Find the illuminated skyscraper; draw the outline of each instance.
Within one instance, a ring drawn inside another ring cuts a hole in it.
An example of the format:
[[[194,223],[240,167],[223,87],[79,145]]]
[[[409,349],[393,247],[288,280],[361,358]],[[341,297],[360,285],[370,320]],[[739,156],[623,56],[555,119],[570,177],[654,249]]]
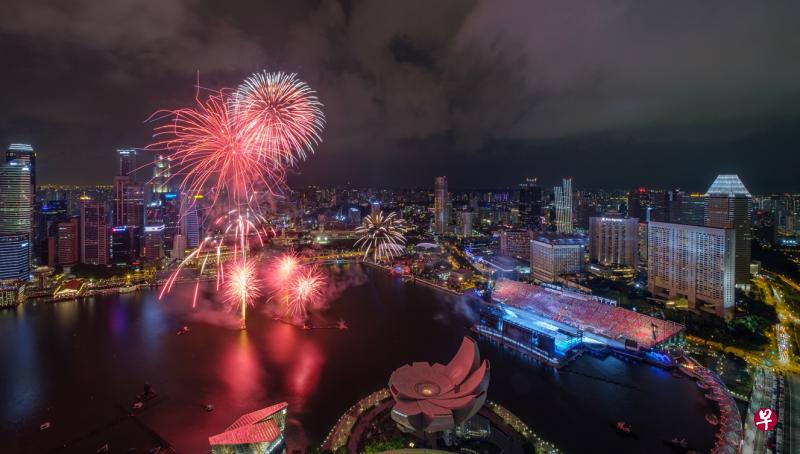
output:
[[[377,216],[381,211],[381,207],[380,202],[374,201],[370,203],[370,215],[373,216]]]
[[[648,290],[654,295],[675,300],[686,299],[690,308],[705,310],[723,318],[732,315],[734,307],[734,270],[735,256],[734,251],[736,238],[733,229],[728,229],[655,222],[649,222],[648,227]]]
[[[81,205],[80,240],[80,259],[81,263],[97,265],[107,265],[109,262],[109,236],[110,232],[106,220],[106,215],[105,204],[101,202],[89,199],[85,199]]]
[[[704,220],[706,226],[719,228],[734,229],[736,238],[735,263],[735,281],[737,286],[748,287],[750,282],[750,273],[749,269],[751,254],[752,197],[737,175],[719,175],[705,194],[705,211]]]
[[[164,235],[165,225],[163,217],[163,208],[160,198],[149,203],[145,209],[144,237],[142,243],[142,258],[149,261],[156,261],[163,258],[164,246]]]
[[[182,222],[181,229],[181,233],[185,238],[186,248],[194,248],[198,246],[200,242],[200,234],[198,210],[198,202],[190,196],[184,193],[181,198],[181,218]]]
[[[638,219],[630,218],[593,217],[589,218],[589,244],[591,261],[607,265],[619,265],[631,267],[636,267],[637,261],[638,230],[639,226]]]
[[[572,182],[572,178],[563,178],[561,186],[556,186],[554,190],[556,221],[556,231],[559,233],[573,233],[574,229],[573,224],[573,203]]]
[[[118,156],[118,171],[117,175],[122,176],[130,176],[133,181],[134,175],[136,168],[136,153],[135,149],[127,148],[117,150]]]
[[[451,221],[451,216],[452,206],[449,195],[448,188],[448,184],[446,176],[440,176],[435,178],[434,205],[434,227],[435,233],[442,235],[448,232]]]
[[[170,192],[170,185],[171,171],[169,158],[163,155],[158,155],[154,164],[153,171],[153,177],[152,181],[153,185],[153,192],[157,194],[161,194]]]
[[[536,177],[526,179],[526,182],[521,185],[519,199],[519,210],[520,226],[527,229],[531,229],[535,228],[539,225],[539,221],[542,214],[542,189],[539,185]]]
[[[58,223],[57,252],[57,263],[60,265],[73,265],[78,263],[79,259],[79,218],[75,217]]]
[[[22,279],[27,280],[30,271],[33,197],[31,179],[31,168],[29,162],[23,159],[12,159],[7,161],[0,162],[0,242],[2,246],[0,253],[0,279]]]
[[[33,148],[30,144],[26,144],[12,143],[8,148],[6,155],[6,163],[15,160],[22,161],[27,163],[30,170],[31,181],[32,189],[31,193],[36,194],[36,186],[37,182],[36,177],[36,161],[37,155]]]
[[[556,282],[561,275],[579,273],[584,270],[584,265],[586,238],[580,235],[544,233],[538,235],[530,242],[531,272],[534,279],[544,282],[551,283]]]

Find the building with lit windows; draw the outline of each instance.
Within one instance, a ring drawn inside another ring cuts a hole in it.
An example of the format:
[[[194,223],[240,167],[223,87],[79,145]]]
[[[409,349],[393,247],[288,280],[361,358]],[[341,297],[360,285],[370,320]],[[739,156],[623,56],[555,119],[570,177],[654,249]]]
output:
[[[560,275],[580,273],[584,271],[586,236],[571,234],[545,233],[537,236],[531,241],[530,246],[531,274],[534,279],[542,282],[551,283],[556,282]]]
[[[57,263],[60,265],[74,265],[78,263],[79,259],[79,218],[75,217],[58,223],[57,246]]]
[[[0,280],[20,280],[27,281],[30,276],[30,242],[27,235],[0,235]]]
[[[752,197],[737,175],[719,175],[705,194],[705,209],[704,224],[709,227],[729,229],[734,229],[736,238],[735,248],[735,281],[737,286],[749,288],[750,278],[749,268],[751,255],[751,245],[752,235],[751,231],[752,217]]]
[[[703,310],[721,317],[728,317],[732,315],[734,307],[735,267],[735,234],[733,229],[728,229],[655,222],[651,222],[648,226],[648,289],[653,295],[673,300],[686,299],[690,308]]]
[[[638,219],[632,218],[593,217],[589,219],[589,248],[591,261],[605,265],[615,265],[631,267],[636,267],[638,250]]]
[[[530,243],[533,237],[533,233],[531,230],[515,229],[510,230],[505,230],[500,233],[500,254],[505,256],[520,257],[528,259],[530,251]]]
[[[30,163],[23,159],[11,159],[0,163],[0,279],[18,279],[27,280],[30,272],[33,200],[31,169]]]
[[[440,176],[435,178],[434,205],[434,232],[440,235],[447,233],[451,222],[451,216],[452,206],[448,190],[448,184],[446,176]]]
[[[105,203],[89,199],[83,201],[81,207],[80,228],[81,232],[80,239],[80,263],[98,265],[107,265],[109,261],[109,230],[106,219]]]
[[[561,186],[555,186],[554,191],[555,212],[556,218],[556,232],[569,234],[574,232],[573,217],[573,203],[572,178],[563,178]]]
[[[532,229],[539,226],[542,213],[542,189],[538,183],[538,178],[535,177],[526,179],[526,182],[520,186],[518,208],[520,226],[527,229]]]
[[[247,454],[251,453],[268,454],[285,452],[284,433],[286,424],[288,403],[283,402],[241,416],[221,433],[208,438],[212,454]]]

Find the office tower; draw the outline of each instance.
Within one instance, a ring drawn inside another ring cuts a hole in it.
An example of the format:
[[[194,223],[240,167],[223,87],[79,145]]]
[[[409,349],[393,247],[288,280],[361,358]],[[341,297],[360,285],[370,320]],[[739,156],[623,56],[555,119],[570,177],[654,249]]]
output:
[[[561,185],[554,188],[556,223],[556,231],[559,233],[573,233],[574,229],[573,224],[573,203],[572,182],[572,178],[564,178]]]
[[[593,197],[589,194],[577,192],[575,196],[575,207],[574,211],[575,215],[574,224],[575,228],[579,229],[583,232],[589,229],[590,218],[597,215],[597,204]]]
[[[451,216],[452,206],[449,195],[447,178],[444,176],[435,177],[434,206],[434,227],[435,233],[442,235],[448,232],[451,221]]]
[[[637,261],[639,266],[646,267],[648,259],[648,232],[647,223],[639,219],[638,228],[638,243],[637,248],[638,252]]]
[[[460,225],[461,229],[460,232],[461,236],[466,237],[472,236],[474,228],[475,221],[477,217],[476,213],[472,211],[462,211],[460,218]]]
[[[135,181],[134,174],[137,168],[136,159],[136,152],[134,148],[117,149],[118,157],[118,169],[117,176],[128,176]]]
[[[164,245],[165,251],[174,251],[174,237],[180,233],[181,223],[181,203],[177,193],[171,192],[159,194],[159,199],[161,202],[163,214],[163,222],[165,227],[163,232],[164,240]]]
[[[586,240],[584,236],[572,234],[542,233],[534,237],[530,244],[530,251],[531,271],[533,278],[539,281],[550,283],[556,282],[561,275],[579,273],[584,270]]]
[[[36,179],[36,163],[37,155],[31,145],[25,144],[13,143],[8,148],[5,161],[8,162],[15,160],[21,161],[26,163],[30,169],[30,176],[32,188],[30,193],[36,195],[37,180]]]
[[[67,203],[65,200],[50,200],[41,204],[36,213],[36,217],[34,231],[34,241],[33,245],[36,259],[40,265],[55,266],[56,253],[55,249],[57,233],[57,224],[62,221],[68,218]]]
[[[751,254],[752,197],[737,175],[719,175],[705,194],[705,211],[704,220],[707,227],[734,229],[736,238],[735,265],[735,281],[737,286],[749,288],[750,274],[749,270]]]
[[[529,257],[530,249],[530,242],[533,237],[533,231],[522,229],[515,229],[511,230],[505,230],[500,233],[500,255],[519,257],[527,259]]]
[[[730,229],[652,222],[648,226],[648,289],[653,295],[673,299],[687,299],[689,307],[706,311],[721,317],[728,317],[732,315],[734,307],[735,231]]]
[[[675,223],[691,225],[704,225],[705,195],[702,193],[687,193],[680,191],[674,191],[670,209],[670,222]]]
[[[181,234],[179,233],[174,236],[173,242],[173,246],[171,252],[171,258],[174,259],[181,260],[185,258],[186,242],[186,238]]]
[[[30,243],[27,235],[0,235],[0,280],[20,280],[27,281],[30,276]]]
[[[140,245],[140,232],[139,227],[133,226],[123,226],[112,227],[111,232],[111,261],[115,264],[127,264],[137,261],[139,257]]]
[[[9,279],[22,279],[27,280],[30,271],[33,197],[31,179],[31,168],[29,163],[20,159],[12,159],[8,161],[0,162],[0,239],[4,253],[0,253],[0,278]],[[25,256],[20,255],[25,251]]]
[[[169,158],[163,155],[157,155],[156,158],[153,169],[153,176],[152,180],[153,186],[153,192],[157,194],[161,194],[170,192],[170,185],[171,171]]]
[[[59,265],[64,265],[68,266],[77,264],[79,260],[79,218],[73,217],[58,223],[57,248],[57,256],[56,260]]]
[[[650,205],[648,208],[648,212],[647,221],[662,222],[669,222],[670,214],[670,192],[661,190],[651,190],[649,195]]]
[[[106,215],[105,204],[101,202],[88,199],[83,202],[81,209],[80,226],[81,233],[80,236],[80,262],[85,264],[100,265],[108,265],[109,261],[109,236],[110,232],[106,220]]]
[[[375,201],[374,201],[370,203],[370,215],[373,216],[377,216],[381,211],[381,206],[379,202]]]
[[[361,213],[359,209],[355,207],[351,207],[348,211],[348,224],[353,225],[360,225],[361,223]]]
[[[184,193],[181,197],[181,221],[182,219],[181,232],[186,240],[186,248],[194,248],[198,246],[200,241],[200,231],[197,201]]]
[[[591,217],[589,223],[589,239],[590,261],[607,265],[615,265],[633,267],[637,265],[639,219],[631,218]]]
[[[526,179],[526,182],[522,184],[519,193],[519,223],[521,227],[528,229],[538,228],[542,214],[542,189],[539,185],[536,177]],[[473,209],[477,209],[477,205]]]
[[[648,203],[647,193],[645,188],[639,188],[639,189],[629,192],[627,199],[627,217],[640,219],[644,222],[646,219],[646,210]]]
[[[142,258],[148,261],[156,261],[163,258],[164,240],[164,234],[165,226],[163,216],[163,208],[160,199],[149,202],[145,210],[144,237],[142,241]]]

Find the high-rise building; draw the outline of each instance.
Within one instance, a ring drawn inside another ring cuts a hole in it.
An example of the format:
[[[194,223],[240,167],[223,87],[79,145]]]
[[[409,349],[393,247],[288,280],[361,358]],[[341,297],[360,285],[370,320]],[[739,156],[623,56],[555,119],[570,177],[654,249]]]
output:
[[[520,226],[527,229],[533,229],[539,227],[540,219],[542,215],[542,189],[538,183],[538,178],[534,177],[527,179],[521,186],[519,194],[519,214]]]
[[[182,222],[181,229],[181,233],[185,238],[187,248],[194,248],[199,246],[200,240],[200,229],[198,212],[197,201],[190,196],[184,193],[181,198],[181,218]]]
[[[647,192],[645,188],[639,188],[639,189],[629,192],[627,198],[627,216],[631,218],[636,218],[646,222],[646,212],[648,201]]]
[[[118,169],[117,176],[127,176],[131,177],[131,180],[134,180],[134,174],[137,168],[136,161],[136,150],[131,148],[117,149],[118,157]]]
[[[533,237],[533,233],[531,230],[521,229],[515,229],[511,230],[505,230],[500,233],[500,255],[528,258],[530,251],[530,242]]]
[[[3,246],[4,253],[0,253],[0,278],[15,279],[27,279],[30,271],[33,206],[33,198],[31,178],[31,164],[24,159],[11,159],[0,163],[0,240]],[[22,249],[26,252],[25,257],[20,256]]]
[[[78,263],[79,259],[79,218],[73,217],[69,219],[58,223],[57,250],[57,263],[60,265],[74,265]]]
[[[111,255],[112,263],[119,264],[123,264],[135,262],[139,258],[140,244],[139,227],[126,225],[113,227],[111,230]]]
[[[174,236],[173,245],[171,253],[171,258],[174,259],[181,260],[185,258],[186,242],[186,238],[181,234],[179,233]]]
[[[691,225],[704,225],[705,195],[702,193],[688,193],[680,191],[674,191],[670,213],[670,222],[675,223]]]
[[[88,199],[83,202],[81,207],[80,228],[81,232],[80,237],[80,261],[85,264],[100,265],[107,265],[109,262],[109,236],[110,232],[107,224],[106,215],[105,204],[101,202]]]
[[[153,176],[152,180],[153,186],[153,192],[157,194],[161,194],[170,192],[170,187],[171,171],[169,158],[163,155],[157,155],[156,158],[153,169]]]
[[[556,220],[555,219],[556,231],[559,233],[574,233],[573,218],[573,203],[572,178],[563,178],[561,186],[554,187],[554,196]]]
[[[36,215],[33,246],[35,255],[39,264],[51,267],[55,266],[56,254],[55,246],[56,248],[57,227],[58,223],[68,218],[67,201],[63,200],[51,200],[41,204],[38,208]]]
[[[174,237],[180,233],[181,223],[181,202],[178,193],[172,192],[167,192],[158,195],[161,202],[163,213],[164,231],[163,231],[165,251],[174,251]]]
[[[374,201],[373,200],[370,204],[370,215],[374,217],[378,215],[381,211],[381,207],[380,202]]]
[[[27,165],[30,169],[30,183],[32,187],[31,194],[35,195],[37,187],[36,170],[36,165],[37,155],[32,146],[28,144],[12,143],[8,148],[5,161],[8,162],[15,160],[27,163]]]
[[[737,175],[719,175],[705,194],[705,209],[704,222],[706,226],[720,228],[731,228],[735,230],[736,241],[735,262],[735,281],[737,286],[749,288],[750,280],[750,274],[752,211],[752,197]]]
[[[20,280],[27,281],[30,277],[30,242],[27,235],[0,235],[0,280]]]
[[[475,223],[477,218],[477,213],[470,211],[462,211],[460,218],[460,235],[464,237],[472,236],[474,228]]]
[[[637,266],[638,240],[638,219],[632,218],[593,217],[589,218],[589,238],[590,260],[605,265],[615,265],[633,267]]]
[[[451,216],[452,206],[448,190],[448,184],[446,176],[440,176],[435,178],[434,205],[434,229],[436,233],[441,235],[447,233],[451,222]]]
[[[142,243],[142,250],[141,257],[148,261],[156,261],[163,258],[164,246],[164,237],[165,225],[163,217],[163,208],[160,198],[150,202],[145,209],[144,237]]]
[[[570,234],[544,233],[538,235],[530,242],[531,272],[534,279],[543,282],[551,283],[556,282],[561,275],[579,273],[584,270],[586,237],[580,235]]]
[[[348,211],[348,224],[353,225],[360,225],[361,223],[361,213],[359,209],[355,207],[351,207]]]
[[[735,234],[733,229],[654,222],[648,225],[648,289],[653,295],[673,299],[686,299],[689,307],[706,311],[721,317],[728,317],[732,315],[734,307]]]

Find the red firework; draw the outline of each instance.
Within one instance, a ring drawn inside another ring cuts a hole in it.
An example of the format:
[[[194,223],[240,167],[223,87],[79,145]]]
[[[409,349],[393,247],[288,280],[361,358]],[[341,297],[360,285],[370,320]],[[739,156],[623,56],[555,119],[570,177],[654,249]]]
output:
[[[246,309],[247,305],[252,303],[253,299],[261,295],[258,286],[258,280],[256,276],[256,269],[254,263],[243,259],[232,264],[229,269],[225,287],[226,299],[233,307],[239,306],[242,326],[244,329],[246,321]]]
[[[321,301],[324,295],[324,289],[326,282],[324,274],[315,266],[309,266],[298,270],[289,287],[287,305],[287,313],[293,316],[305,316],[309,307],[313,307]]]
[[[235,111],[241,126],[242,137],[245,141],[247,149],[256,154],[262,155],[267,161],[278,161],[285,165],[292,166],[305,159],[321,141],[320,135],[325,122],[320,103],[312,89],[293,74],[280,73],[269,73],[265,72],[252,74],[238,88],[235,94]]]

